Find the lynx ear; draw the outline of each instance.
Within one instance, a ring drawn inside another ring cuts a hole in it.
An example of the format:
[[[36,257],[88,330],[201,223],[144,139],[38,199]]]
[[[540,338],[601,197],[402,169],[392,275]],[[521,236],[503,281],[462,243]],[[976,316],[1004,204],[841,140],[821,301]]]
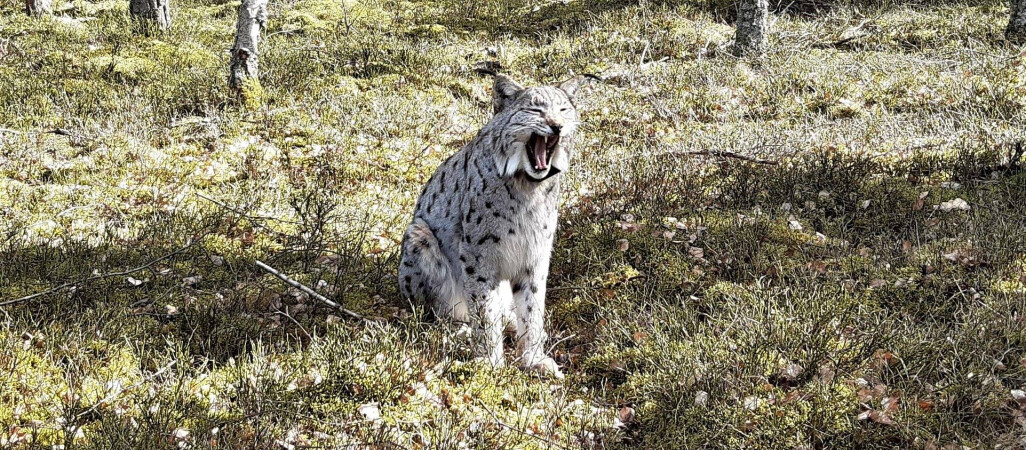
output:
[[[524,88],[511,78],[505,75],[497,74],[494,79],[493,94],[493,105],[494,113],[497,114],[507,107],[517,96]]]
[[[585,83],[588,79],[601,80],[600,78],[594,75],[584,74],[586,75],[579,75],[571,78],[558,84],[557,87],[566,92],[569,98],[573,100],[579,87]]]

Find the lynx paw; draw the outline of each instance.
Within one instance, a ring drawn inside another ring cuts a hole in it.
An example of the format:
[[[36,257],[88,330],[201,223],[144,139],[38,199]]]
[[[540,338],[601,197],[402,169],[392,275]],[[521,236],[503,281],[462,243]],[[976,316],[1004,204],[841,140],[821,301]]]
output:
[[[559,368],[555,361],[549,357],[545,357],[537,362],[524,368],[525,370],[534,372],[543,377],[558,379],[563,379],[564,375]]]

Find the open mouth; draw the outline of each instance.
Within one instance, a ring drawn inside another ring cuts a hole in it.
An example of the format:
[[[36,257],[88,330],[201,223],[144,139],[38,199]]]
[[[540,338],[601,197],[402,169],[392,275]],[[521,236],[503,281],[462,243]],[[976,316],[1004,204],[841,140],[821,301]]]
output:
[[[532,135],[528,142],[527,150],[530,162],[534,170],[539,171],[543,171],[549,168],[550,159],[560,139],[558,135],[550,135],[546,136],[535,134]]]

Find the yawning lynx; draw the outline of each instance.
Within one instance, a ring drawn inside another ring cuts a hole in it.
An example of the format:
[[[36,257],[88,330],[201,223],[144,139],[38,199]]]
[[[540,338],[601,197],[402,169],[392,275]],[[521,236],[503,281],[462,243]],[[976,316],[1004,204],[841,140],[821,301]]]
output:
[[[580,77],[554,86],[525,88],[503,75],[496,76],[494,86],[494,116],[472,141],[443,163],[426,185],[418,201],[414,217],[404,236],[399,278],[402,295],[416,302],[430,304],[436,314],[472,324],[476,353],[497,365],[504,364],[502,333],[507,326],[515,327],[521,367],[560,377],[558,365],[544,353],[547,333],[543,330],[546,282],[557,219],[560,173],[566,171],[576,135],[578,118],[573,99]]]

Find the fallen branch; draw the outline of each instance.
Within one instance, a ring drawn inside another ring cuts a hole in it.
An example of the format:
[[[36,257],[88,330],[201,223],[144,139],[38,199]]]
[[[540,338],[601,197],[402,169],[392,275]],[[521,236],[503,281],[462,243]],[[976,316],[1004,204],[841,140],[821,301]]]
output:
[[[51,134],[69,137],[75,137],[78,136],[66,129],[60,128],[56,128],[52,130],[40,131],[23,131],[6,128],[0,128],[0,132],[12,134],[32,134],[36,135],[41,134]]]
[[[830,42],[821,42],[812,44],[813,48],[818,48],[822,49],[829,48],[838,48],[860,39],[870,36],[873,34],[872,30],[866,31],[866,26],[872,22],[868,19],[865,19],[858,25],[847,30],[844,34],[853,33],[848,37]]]
[[[357,320],[365,320],[363,316],[359,314],[344,308],[340,305],[306,286],[271,267],[259,260],[255,260],[255,265],[260,268],[283,281],[287,284],[298,289],[325,304]]]
[[[129,275],[149,268],[156,264],[179,254],[189,249],[203,239],[190,240],[185,246],[184,246],[175,251],[150,261],[140,266],[130,269],[124,271],[95,275],[76,282],[65,283],[59,286],[34,294],[11,300],[0,302],[0,307],[3,307],[18,303],[24,302],[69,288],[76,289],[82,285],[96,281],[110,278]]]
[[[761,159],[729,151],[713,151],[703,150],[701,151],[676,151],[664,153],[664,155],[676,155],[699,156],[706,156],[738,159],[758,164],[771,165],[778,165],[779,161]]]
[[[300,34],[306,31],[303,29],[291,29],[287,30],[283,30],[271,33],[265,36],[265,40],[269,39],[274,36],[281,35],[285,35]]]
[[[819,49],[836,48],[841,47],[860,39],[872,35],[869,33],[855,35],[847,38],[846,38],[835,41],[829,42],[821,42],[812,44],[812,47]]]
[[[270,216],[257,216],[251,215],[242,210],[230,206],[218,200],[197,192],[195,195],[200,198],[210,202],[240,216],[269,231],[276,232],[258,223],[258,221],[267,220],[273,220],[279,222],[297,225],[301,223],[300,222],[288,220]]]

